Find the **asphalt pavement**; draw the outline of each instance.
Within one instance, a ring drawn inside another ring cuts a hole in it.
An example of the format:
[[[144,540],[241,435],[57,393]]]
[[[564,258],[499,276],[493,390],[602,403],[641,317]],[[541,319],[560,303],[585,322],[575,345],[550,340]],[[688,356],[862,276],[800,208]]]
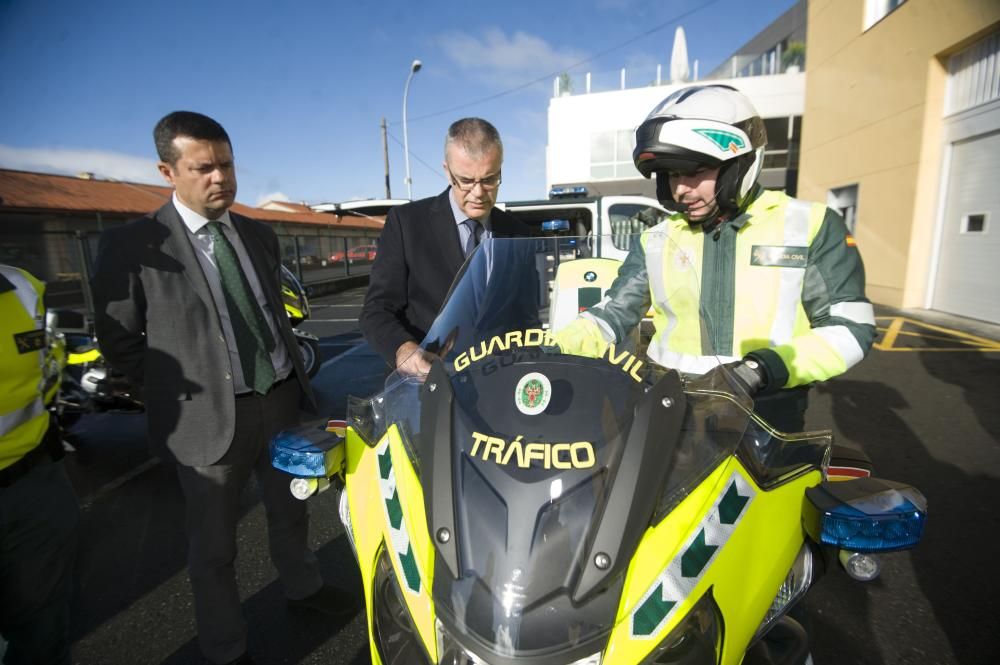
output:
[[[853,583],[839,568],[830,569],[806,598],[800,612],[809,624],[815,664],[971,664],[996,662],[1000,647],[996,624],[1000,576],[993,558],[998,551],[996,499],[1000,476],[1000,327],[945,316],[879,309],[880,346],[852,371],[813,390],[808,422],[812,428],[832,428],[839,442],[862,448],[873,459],[878,476],[914,484],[929,497],[929,518],[923,542],[915,551],[884,555],[882,577],[870,584]],[[74,430],[78,450],[68,456],[67,465],[82,503],[83,516],[73,617],[74,662],[85,665],[201,663],[194,628],[192,602],[186,574],[182,500],[173,469],[146,454],[143,416],[134,414],[105,414],[84,418]],[[250,627],[250,651],[260,665],[300,663],[369,663],[363,615],[341,624],[289,614],[267,554],[264,512],[252,482],[244,493],[239,534],[238,578]],[[385,366],[364,343],[356,325],[363,289],[315,299],[313,317],[304,327],[321,337],[324,365],[314,384],[325,416],[344,417],[347,395],[370,396],[380,388]],[[338,519],[333,491],[311,499],[311,539],[328,582],[359,592],[361,582]]]

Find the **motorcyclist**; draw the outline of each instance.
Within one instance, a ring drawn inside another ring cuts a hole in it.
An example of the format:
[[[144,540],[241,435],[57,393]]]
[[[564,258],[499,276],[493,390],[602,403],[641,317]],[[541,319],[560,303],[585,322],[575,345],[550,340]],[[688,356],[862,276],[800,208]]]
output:
[[[867,355],[875,335],[873,308],[864,295],[864,271],[860,254],[840,215],[822,204],[796,200],[781,192],[764,190],[758,183],[767,138],[764,123],[747,97],[727,85],[699,85],[677,90],[657,105],[636,131],[635,166],[646,177],[656,176],[657,199],[673,213],[667,220],[643,233],[640,242],[633,244],[607,296],[556,335],[563,351],[598,356],[610,343],[621,343],[653,304],[655,332],[647,352],[656,363],[692,374],[716,373],[720,358],[754,399],[757,412],[781,431],[803,431],[808,385],[841,374]],[[692,277],[700,278],[700,303],[671,298],[671,285]]]

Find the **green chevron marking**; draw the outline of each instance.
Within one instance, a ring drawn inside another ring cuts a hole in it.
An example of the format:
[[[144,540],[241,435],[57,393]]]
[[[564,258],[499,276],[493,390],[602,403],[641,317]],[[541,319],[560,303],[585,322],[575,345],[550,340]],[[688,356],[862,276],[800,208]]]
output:
[[[676,604],[676,602],[664,600],[662,596],[663,587],[661,582],[650,595],[634,613],[632,631],[635,636],[648,636],[652,634]]]
[[[419,592],[420,588],[420,578],[419,571],[416,564],[415,557],[412,551],[412,546],[408,546],[406,553],[400,553],[399,558],[403,571],[407,586],[414,592]]]
[[[721,524],[734,524],[738,518],[744,507],[750,498],[743,496],[738,493],[737,485],[734,481],[729,487],[719,504],[718,509]]]
[[[398,490],[393,493],[391,498],[385,500],[389,520],[392,528],[398,530],[402,521],[403,515]]]
[[[391,456],[389,447],[387,446],[382,454],[377,456],[379,467],[380,475],[383,480],[388,480],[392,465]]]
[[[695,132],[703,136],[711,141],[722,150],[727,151],[735,152],[745,146],[745,142],[739,135],[721,130],[711,129],[694,129]]]
[[[685,553],[682,556],[681,567],[682,577],[691,578],[697,577],[719,547],[706,544],[705,537],[705,530],[702,529]]]

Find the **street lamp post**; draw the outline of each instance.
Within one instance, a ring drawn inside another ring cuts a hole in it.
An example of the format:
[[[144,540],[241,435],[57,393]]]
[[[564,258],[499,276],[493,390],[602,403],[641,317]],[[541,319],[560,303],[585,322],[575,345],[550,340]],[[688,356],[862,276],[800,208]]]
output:
[[[407,116],[407,99],[409,86],[414,74],[421,69],[422,65],[420,59],[416,59],[411,62],[410,72],[405,83],[403,99],[403,113],[402,118],[404,150],[405,176],[405,181],[407,188],[407,196],[412,201],[412,193],[411,188],[412,180],[410,174],[409,154],[408,147]]]

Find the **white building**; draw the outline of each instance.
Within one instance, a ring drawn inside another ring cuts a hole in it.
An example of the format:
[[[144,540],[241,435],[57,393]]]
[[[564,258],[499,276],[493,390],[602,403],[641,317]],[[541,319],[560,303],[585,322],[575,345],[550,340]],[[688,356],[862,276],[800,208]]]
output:
[[[551,99],[548,111],[548,133],[546,181],[548,187],[584,185],[591,195],[627,194],[655,195],[655,182],[642,178],[633,166],[632,153],[635,146],[635,130],[660,101],[678,88],[698,84],[725,84],[733,86],[747,95],[765,120],[768,138],[764,167],[760,181],[765,187],[786,190],[793,194],[797,178],[798,146],[805,95],[805,74],[797,71],[781,74],[650,86],[596,93],[562,94]]]

